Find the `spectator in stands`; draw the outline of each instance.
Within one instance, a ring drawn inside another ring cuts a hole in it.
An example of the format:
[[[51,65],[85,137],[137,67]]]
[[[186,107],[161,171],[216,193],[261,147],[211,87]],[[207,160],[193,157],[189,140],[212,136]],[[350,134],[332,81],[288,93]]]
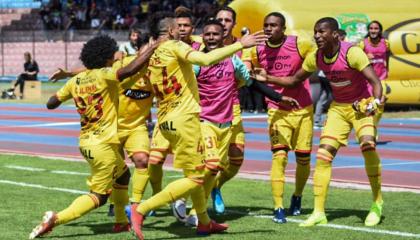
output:
[[[15,84],[13,88],[14,89],[19,85],[20,94],[20,98],[23,98],[24,89],[25,81],[30,81],[37,80],[37,75],[39,71],[39,69],[38,65],[35,60],[33,60],[30,53],[25,51],[24,56],[25,61],[24,66],[24,72],[19,75]]]
[[[132,28],[129,33],[129,42],[124,43],[119,46],[119,51],[123,52],[125,56],[129,56],[134,55],[136,54],[141,44],[141,33],[140,29],[136,28]]]

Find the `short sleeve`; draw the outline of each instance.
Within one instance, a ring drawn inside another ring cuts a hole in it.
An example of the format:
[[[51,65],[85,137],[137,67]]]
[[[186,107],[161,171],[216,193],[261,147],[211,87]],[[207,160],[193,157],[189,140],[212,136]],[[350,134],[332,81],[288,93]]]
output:
[[[76,75],[68,81],[66,83],[62,88],[57,91],[56,95],[58,99],[60,102],[64,102],[72,98],[72,94],[71,91],[72,87],[74,84],[77,78],[77,75]]]
[[[306,58],[311,52],[315,50],[315,46],[314,46],[313,42],[310,41],[302,38],[303,39],[299,38],[297,40],[297,46],[299,53],[302,58]]]
[[[304,61],[302,65],[302,69],[306,71],[311,73],[316,71],[317,70],[316,57],[316,50],[315,50],[308,54]]]
[[[350,48],[347,54],[347,60],[350,67],[359,71],[361,71],[360,72],[370,64],[369,60],[366,54],[361,48],[357,46],[354,46]]]

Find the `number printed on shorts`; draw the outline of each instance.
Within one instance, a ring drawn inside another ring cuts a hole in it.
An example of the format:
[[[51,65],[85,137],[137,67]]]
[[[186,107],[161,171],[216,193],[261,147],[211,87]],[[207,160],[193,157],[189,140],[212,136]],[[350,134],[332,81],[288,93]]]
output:
[[[74,98],[75,104],[77,108],[77,110],[81,117],[81,125],[82,127],[88,124],[89,123],[94,123],[98,121],[103,115],[103,108],[102,110],[103,99],[100,93],[96,93],[98,94],[90,95],[86,101],[81,97]],[[92,104],[95,111],[95,113],[90,116],[87,115],[87,110],[88,106],[92,106]]]
[[[217,147],[217,141],[216,137],[205,137],[204,140],[205,140],[206,148],[208,148],[208,149]]]

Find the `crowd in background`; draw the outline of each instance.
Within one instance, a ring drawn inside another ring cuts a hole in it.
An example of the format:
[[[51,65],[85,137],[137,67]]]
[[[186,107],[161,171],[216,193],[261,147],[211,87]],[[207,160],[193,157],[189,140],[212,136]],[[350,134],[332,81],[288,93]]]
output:
[[[66,1],[62,0],[52,0],[47,4],[43,5],[40,11],[40,16],[46,30],[70,30],[91,29],[114,30],[127,30],[133,27],[144,27],[147,23],[149,16],[158,11],[174,11],[175,8],[182,5],[191,9],[197,26],[208,16],[211,15],[220,7],[228,4],[232,1],[226,0],[70,0]]]

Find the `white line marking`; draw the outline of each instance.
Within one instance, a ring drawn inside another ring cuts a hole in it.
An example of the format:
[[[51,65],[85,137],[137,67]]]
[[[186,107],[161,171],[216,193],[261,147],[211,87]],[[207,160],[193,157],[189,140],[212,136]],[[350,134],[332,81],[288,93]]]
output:
[[[38,168],[27,167],[14,165],[5,165],[5,168],[15,169],[20,170],[31,171],[35,171],[39,172],[40,171],[44,171],[56,174],[69,175],[77,175],[86,176],[90,175],[89,173],[77,172],[72,171],[54,170],[50,171],[46,169]]]
[[[331,228],[348,230],[353,231],[365,232],[377,234],[391,235],[405,237],[411,237],[420,238],[420,234],[411,233],[407,232],[395,231],[383,230],[370,228],[360,227],[354,227],[345,225],[331,224],[327,224],[323,225],[319,225],[317,226]],[[17,182],[6,180],[0,180],[0,184],[1,183],[20,186],[25,187],[29,187],[49,190],[65,192],[77,194],[85,194],[88,192],[78,190],[62,188],[51,187],[47,187],[42,185],[34,184],[30,184],[22,182]],[[228,210],[226,212],[259,218],[273,218],[269,215],[260,215],[252,212],[248,213],[240,211]],[[288,222],[299,223],[303,222],[303,220],[293,219],[289,217]]]
[[[250,115],[242,116],[242,119],[266,119],[268,118],[267,114],[263,114],[265,115],[258,115],[252,116]]]
[[[6,168],[13,169],[21,170],[34,171],[45,171],[45,169],[37,168],[27,167],[12,165],[5,165]]]
[[[49,190],[65,192],[77,194],[85,194],[89,192],[77,190],[71,189],[62,188],[50,187],[45,186],[36,184],[32,184],[21,182],[17,182],[6,180],[1,180],[0,178],[0,183],[1,183],[26,187],[36,188]]]
[[[393,231],[377,229],[370,228],[364,227],[356,227],[344,225],[334,224],[325,224],[323,225],[319,225],[313,228],[320,227],[324,227],[331,228],[348,230],[355,231],[372,233],[377,234],[391,235],[405,237],[411,237],[420,238],[420,234],[410,233],[409,232]],[[270,218],[270,219],[274,216],[266,215],[261,215],[254,213],[249,213],[238,211],[231,210],[227,210],[227,212],[233,213],[241,215],[250,216],[258,218]],[[290,222],[296,223],[300,223],[304,222],[304,220],[294,219],[289,217],[286,219]]]
[[[26,125],[10,126],[6,127],[8,128],[12,128],[23,127],[23,128],[28,127],[41,127],[58,126],[67,126],[76,125],[80,125],[80,122],[59,122],[57,123],[50,123],[36,124]]]

